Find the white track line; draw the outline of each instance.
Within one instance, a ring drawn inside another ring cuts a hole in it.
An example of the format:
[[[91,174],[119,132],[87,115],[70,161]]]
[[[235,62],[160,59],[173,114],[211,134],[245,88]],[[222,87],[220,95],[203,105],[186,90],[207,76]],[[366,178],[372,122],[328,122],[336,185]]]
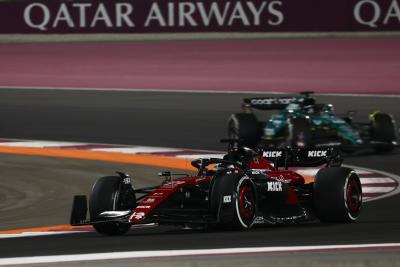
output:
[[[9,265],[39,264],[48,263],[54,263],[83,261],[106,260],[134,259],[141,258],[160,258],[171,257],[194,256],[230,255],[240,254],[259,253],[306,252],[340,250],[340,251],[367,250],[367,251],[388,249],[395,250],[400,250],[400,243],[383,243],[379,244],[365,244],[343,245],[310,246],[275,247],[261,247],[239,248],[208,249],[188,250],[173,250],[139,251],[117,252],[82,254],[68,255],[44,256],[5,258],[0,259],[0,266]]]
[[[397,187],[362,187],[362,193],[387,193],[392,191]]]
[[[92,151],[112,152],[124,153],[128,154],[147,153],[155,153],[170,152],[174,152],[183,151],[180,149],[169,148],[157,147],[151,147],[139,146],[136,146],[132,147],[126,147],[106,148],[102,148],[88,149]]]
[[[211,154],[198,154],[182,155],[178,155],[175,157],[180,158],[190,159],[207,158],[218,158],[222,159],[225,154],[219,153],[218,155],[217,153],[213,154],[209,153]]]
[[[180,90],[174,89],[162,89],[152,88],[148,89],[140,88],[95,88],[73,87],[41,87],[19,86],[0,86],[0,89],[13,89],[18,90],[22,89],[29,90],[64,90],[87,91],[108,91],[131,92],[137,92],[176,93],[186,93],[193,94],[191,93],[206,94],[212,93],[219,94],[254,94],[277,95],[298,94],[298,92],[291,92],[269,91],[259,91],[255,90],[247,91],[246,90],[240,91],[218,89],[212,90],[200,90],[184,89]],[[400,94],[384,94],[374,93],[376,94],[362,93],[359,94],[355,93],[320,93],[316,92],[316,95],[327,96],[352,97],[359,97],[400,98]]]
[[[78,230],[76,231],[55,231],[37,232],[26,232],[15,234],[0,234],[0,239],[12,238],[27,237],[32,237],[43,236],[54,235],[73,234],[79,232],[89,232],[91,231],[82,230]]]
[[[85,143],[71,142],[50,141],[18,141],[16,142],[0,142],[1,147],[2,146],[19,147],[44,148],[45,147],[55,147],[74,146],[79,146],[86,145]]]
[[[389,178],[377,177],[372,178],[368,177],[369,178],[360,177],[361,184],[365,185],[372,184],[380,184],[395,183],[395,180]]]
[[[0,239],[12,238],[31,237],[41,236],[54,235],[67,234],[71,234],[92,232],[95,230],[91,229],[75,229],[77,230],[59,231],[53,230],[41,232],[25,232],[13,234],[0,234]],[[157,227],[159,226],[155,223],[149,223],[147,224],[132,225],[130,230],[136,229],[140,229]]]

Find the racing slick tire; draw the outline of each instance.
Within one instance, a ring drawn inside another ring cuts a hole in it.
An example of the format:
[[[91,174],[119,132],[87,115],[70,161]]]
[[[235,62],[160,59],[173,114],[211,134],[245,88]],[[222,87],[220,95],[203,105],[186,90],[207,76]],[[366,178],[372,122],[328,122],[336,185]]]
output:
[[[253,183],[250,178],[242,173],[237,174],[235,173],[224,173],[219,176],[215,177],[210,193],[210,210],[217,215],[219,223],[229,228],[240,229],[244,230],[249,229],[253,226],[256,215],[256,210],[257,202],[255,185]]]
[[[375,146],[374,148],[376,152],[391,152],[394,148],[393,141],[397,141],[397,128],[392,116],[386,113],[377,112],[370,115],[371,119],[371,136],[374,141],[378,141],[386,143],[381,145]]]
[[[314,205],[316,214],[321,222],[334,223],[343,223],[354,222],[359,217],[362,206],[362,189],[359,177],[352,169],[344,167],[330,167],[319,170],[316,176],[314,184]]]
[[[231,139],[235,139],[239,140],[239,145],[240,145],[252,148],[256,148],[260,140],[261,134],[260,124],[257,119],[255,115],[250,113],[236,113],[232,114],[228,121],[228,137]]]
[[[286,137],[288,145],[292,147],[309,147],[311,143],[311,126],[309,121],[305,118],[291,118],[287,126]]]
[[[119,193],[121,182],[122,184],[121,177],[115,176],[107,176],[98,179],[95,184],[92,190],[89,201],[89,208],[90,218],[92,222],[103,220],[99,216],[102,212],[107,211],[120,210],[121,206],[120,195]],[[127,223],[115,222],[106,222],[102,223],[94,223],[93,226],[95,230],[99,233],[107,235],[121,235],[125,233],[129,230],[131,225]]]

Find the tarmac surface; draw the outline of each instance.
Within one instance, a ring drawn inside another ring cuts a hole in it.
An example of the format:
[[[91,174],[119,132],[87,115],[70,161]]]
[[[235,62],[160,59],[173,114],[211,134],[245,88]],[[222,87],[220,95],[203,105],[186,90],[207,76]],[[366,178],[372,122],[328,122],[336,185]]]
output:
[[[38,90],[32,91],[0,90],[0,130],[4,138],[21,138],[149,145],[217,150],[223,150],[224,146],[217,141],[225,136],[227,119],[230,113],[239,110],[243,94],[211,94],[108,92],[58,91]],[[367,203],[358,223],[343,225],[325,225],[314,223],[299,225],[258,228],[242,232],[231,231],[211,232],[195,230],[185,230],[175,227],[167,227],[136,229],[121,237],[104,237],[93,232],[39,237],[0,239],[0,258],[12,257],[122,251],[240,247],[310,245],[384,243],[399,243],[400,231],[400,215],[398,208],[400,196],[396,196]],[[68,223],[70,200],[74,194],[89,190],[94,178],[110,173],[117,169],[132,169],[125,165],[71,160],[1,155],[2,186],[0,190],[0,201],[5,193],[12,194],[15,203],[0,204],[0,213],[2,218],[9,216],[5,223],[7,227],[36,225],[54,223]],[[280,253],[272,255],[240,256],[205,256],[192,258],[144,259],[134,261],[144,266],[170,266],[178,264],[185,266],[201,266],[207,264],[213,266],[237,265],[252,266],[263,266],[268,263],[287,266],[399,266],[399,251],[307,253]],[[337,113],[345,113],[347,109],[358,109],[357,119],[367,120],[368,112],[380,109],[391,113],[400,120],[399,98],[379,97],[359,97],[317,96],[319,101],[335,104]],[[400,153],[396,150],[393,154],[377,155],[368,152],[349,156],[344,163],[381,170],[400,175]],[[154,182],[153,178],[146,178],[157,172],[148,168],[133,166],[140,182],[145,184]],[[128,260],[120,260],[116,262],[88,262],[89,266],[108,265],[127,266],[133,263]],[[30,208],[26,197],[34,199]]]

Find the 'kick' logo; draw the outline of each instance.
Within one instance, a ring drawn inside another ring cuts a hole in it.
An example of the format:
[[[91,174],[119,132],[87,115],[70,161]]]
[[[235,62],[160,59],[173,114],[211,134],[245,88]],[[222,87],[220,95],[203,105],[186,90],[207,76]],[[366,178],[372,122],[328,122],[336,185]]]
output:
[[[277,158],[282,156],[282,151],[264,151],[263,153],[263,157],[270,158]]]
[[[281,182],[277,182],[273,181],[275,182],[267,182],[267,191],[274,192],[281,192],[282,190],[282,184]]]
[[[327,152],[325,149],[324,151],[320,150],[321,151],[308,151],[308,157],[325,157],[327,156]]]

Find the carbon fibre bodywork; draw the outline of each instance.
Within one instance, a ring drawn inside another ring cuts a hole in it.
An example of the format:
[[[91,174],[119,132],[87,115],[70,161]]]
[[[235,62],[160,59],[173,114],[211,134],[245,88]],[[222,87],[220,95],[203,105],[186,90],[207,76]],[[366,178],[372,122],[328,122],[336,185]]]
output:
[[[362,201],[361,188],[357,175],[350,169],[339,167],[342,161],[339,155],[332,149],[322,149],[314,150],[302,149],[270,150],[256,151],[246,148],[231,148],[224,159],[209,158],[196,160],[191,163],[198,171],[196,175],[176,175],[166,172],[160,174],[163,180],[161,185],[148,188],[133,189],[128,175],[120,172],[118,177],[113,176],[100,178],[93,188],[89,203],[90,219],[87,218],[87,201],[85,196],[75,196],[71,218],[71,225],[93,225],[98,232],[108,234],[120,234],[125,231],[115,230],[120,228],[128,230],[130,225],[154,223],[159,224],[171,224],[188,226],[200,226],[223,225],[246,229],[258,224],[296,223],[318,219],[321,212],[315,209],[314,183],[305,183],[304,177],[294,171],[288,170],[289,166],[301,167],[318,166],[322,169],[345,170],[342,178],[347,180],[351,176],[355,181],[356,193],[348,199],[353,199],[355,210],[354,221],[358,216]],[[120,180],[119,184],[108,194],[94,195],[104,178]],[[105,201],[111,204],[106,204],[99,209],[98,204]],[[108,226],[112,226],[110,230],[104,230]]]

